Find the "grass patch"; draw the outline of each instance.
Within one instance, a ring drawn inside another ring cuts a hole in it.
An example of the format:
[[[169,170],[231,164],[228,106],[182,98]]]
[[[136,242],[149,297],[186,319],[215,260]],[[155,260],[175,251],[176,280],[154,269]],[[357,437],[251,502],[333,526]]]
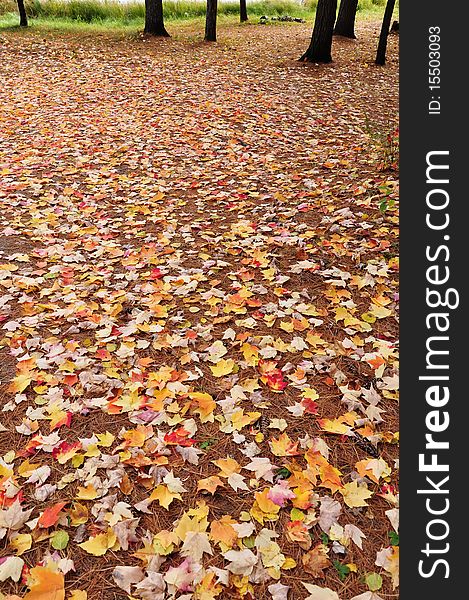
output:
[[[36,19],[56,19],[78,21],[88,23],[104,21],[116,21],[124,24],[134,21],[143,21],[145,11],[144,2],[134,0],[124,3],[120,3],[115,0],[27,0],[26,7],[28,17]],[[257,16],[266,15],[271,16],[288,14],[294,16],[310,14],[317,4],[317,0],[310,0],[307,5],[301,5],[293,0],[256,0],[248,4],[248,14]],[[197,17],[205,16],[206,5],[204,1],[166,0],[163,3],[165,19],[169,21],[189,19]],[[239,15],[239,9],[238,2],[220,2],[218,10],[218,15]],[[12,0],[0,0],[0,15],[16,13],[16,2]]]
[[[114,0],[26,0],[26,9],[31,25],[56,29],[72,29],[83,24],[91,24],[99,28],[105,27],[110,29],[121,28],[141,28],[144,20],[145,9],[144,0],[130,0],[124,4]],[[314,15],[318,0],[307,0],[302,4],[295,0],[253,0],[247,4],[249,17],[290,15],[310,20]],[[163,0],[164,16],[167,22],[205,18],[206,4],[203,0]],[[0,27],[12,27],[18,24],[17,6],[15,0],[0,0]],[[358,8],[359,15],[364,16],[382,13],[386,0],[360,0]],[[218,13],[219,17],[239,17],[239,5],[237,1],[225,2],[219,2]]]

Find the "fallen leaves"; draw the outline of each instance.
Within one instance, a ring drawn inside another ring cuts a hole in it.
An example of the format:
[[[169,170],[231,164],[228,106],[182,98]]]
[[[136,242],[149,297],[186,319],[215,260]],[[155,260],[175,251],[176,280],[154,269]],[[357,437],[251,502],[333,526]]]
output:
[[[1,85],[0,122],[7,127],[7,144],[0,156],[0,234],[0,350],[8,370],[0,438],[0,535],[6,554],[0,561],[0,578],[27,600],[66,600],[83,600],[96,596],[83,556],[99,569],[105,564],[109,585],[138,600],[163,600],[174,596],[210,600],[227,596],[255,597],[261,588],[275,600],[338,600],[338,576],[360,600],[378,600],[398,585],[398,508],[395,415],[398,388],[396,210],[379,211],[381,174],[368,147],[358,98],[392,97],[393,66],[382,79],[354,77],[354,87],[347,84],[353,62],[343,54],[335,75],[318,70],[311,95],[311,75],[286,62],[254,62],[251,43],[292,48],[297,39],[281,27],[262,33],[255,28],[232,31],[236,53],[217,46],[209,60],[206,47],[193,47],[182,64],[172,50],[134,39],[118,40],[49,37],[40,43],[34,35],[12,45],[9,32],[2,48],[11,59],[1,63],[0,83],[15,70],[16,87]],[[376,550],[376,573],[369,573],[370,527],[393,545]],[[335,106],[330,96],[351,101]]]

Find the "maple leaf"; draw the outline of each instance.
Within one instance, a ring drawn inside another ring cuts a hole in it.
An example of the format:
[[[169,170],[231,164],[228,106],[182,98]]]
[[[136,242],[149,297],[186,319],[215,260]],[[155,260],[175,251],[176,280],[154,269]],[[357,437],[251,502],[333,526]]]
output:
[[[289,541],[294,542],[298,542],[301,548],[305,550],[309,550],[312,545],[312,539],[309,534],[309,530],[307,526],[300,521],[290,521],[286,527],[286,536]]]
[[[391,576],[392,586],[394,590],[399,584],[399,546],[392,546],[391,547],[385,548],[376,553],[377,555],[375,563],[377,566],[381,566]]]
[[[320,578],[325,576],[323,571],[332,564],[327,555],[328,553],[328,548],[323,544],[319,544],[302,557],[303,566],[306,572],[311,574],[314,578]]]
[[[9,387],[9,390],[15,393],[21,393],[30,385],[33,380],[29,375],[29,373],[21,373],[15,377],[12,381]]]
[[[269,585],[267,588],[272,597],[272,600],[288,600],[288,595],[290,587],[284,585],[280,583]]]
[[[279,457],[290,456],[298,455],[298,442],[293,443],[285,432],[278,439],[274,439],[269,442],[271,448],[272,454]]]
[[[58,521],[60,512],[66,506],[67,502],[59,502],[50,507],[46,508],[39,518],[38,522],[38,526],[45,528],[50,527]]]
[[[17,534],[10,537],[9,545],[16,551],[17,556],[19,556],[31,548],[32,544],[32,538],[31,534]]]
[[[85,542],[77,544],[82,548],[88,553],[94,556],[100,556],[104,555],[107,551],[115,545],[117,538],[114,532],[110,529],[105,533],[99,534],[95,536],[90,538]]]
[[[357,482],[355,481],[344,485],[342,489],[339,490],[342,495],[343,495],[344,501],[349,507],[357,507],[368,506],[365,500],[369,498],[374,494],[368,490],[366,486],[359,486]]]
[[[176,492],[171,492],[167,485],[161,484],[154,489],[149,498],[150,503],[156,499],[161,506],[168,510],[169,507],[174,499],[183,500],[180,494]]]
[[[21,576],[24,564],[25,564],[21,558],[13,556],[9,556],[0,558],[0,581],[3,582],[9,578],[16,582],[18,582]]]
[[[223,549],[227,550],[233,546],[239,536],[239,532],[232,526],[237,524],[229,515],[225,515],[219,520],[213,520],[210,525],[210,537],[214,542],[219,543],[222,548]]]
[[[138,583],[144,579],[144,573],[140,567],[132,566],[116,566],[112,573],[112,577],[117,586],[127,592],[129,595],[131,591],[131,585]]]
[[[207,393],[192,392],[189,396],[191,400],[192,400],[196,407],[193,411],[200,415],[200,419],[201,423],[214,422],[214,417],[213,412],[216,408],[216,404],[211,395]]]
[[[224,485],[221,479],[217,476],[212,476],[207,478],[199,480],[197,486],[197,491],[202,491],[204,490],[209,492],[213,495],[219,486],[223,487]]]
[[[65,600],[64,577],[63,573],[55,571],[50,568],[41,566],[36,566],[30,570],[29,575],[33,583],[29,584],[30,590],[24,597],[25,600]]]
[[[269,499],[268,495],[270,490],[267,488],[260,492],[255,493],[255,500],[249,513],[259,522],[263,524],[265,519],[270,521],[278,519],[278,514],[280,510],[280,506]]]
[[[302,582],[303,585],[307,590],[310,594],[305,600],[340,600],[340,599],[336,592],[328,588],[322,588],[316,585]]]
[[[198,562],[201,560],[204,553],[211,555],[213,555],[213,552],[209,542],[207,533],[203,532],[188,532],[186,536],[182,547],[180,551],[181,555],[186,557],[190,557],[193,561]]]
[[[13,530],[19,530],[29,518],[34,509],[30,509],[23,511],[19,499],[16,499],[11,506],[4,510],[0,510],[0,529],[3,528]]]
[[[251,550],[247,549],[238,551],[236,550],[230,550],[222,555],[230,564],[226,567],[230,572],[236,575],[244,575],[242,576],[250,575],[258,561],[258,559]]]
[[[222,359],[213,366],[209,365],[213,375],[218,378],[222,377],[231,373],[235,366],[235,362],[231,359]]]
[[[285,506],[288,500],[295,498],[295,494],[289,489],[288,484],[284,479],[283,481],[276,485],[271,488],[268,492],[268,498],[281,507]]]
[[[170,567],[164,577],[164,579],[168,585],[173,586],[178,590],[183,592],[191,590],[195,575],[194,571],[192,569],[192,562],[189,558],[176,567]]]
[[[339,502],[328,496],[321,498],[319,514],[319,525],[326,534],[329,533],[331,526],[337,523],[338,517],[340,515],[342,508]]]

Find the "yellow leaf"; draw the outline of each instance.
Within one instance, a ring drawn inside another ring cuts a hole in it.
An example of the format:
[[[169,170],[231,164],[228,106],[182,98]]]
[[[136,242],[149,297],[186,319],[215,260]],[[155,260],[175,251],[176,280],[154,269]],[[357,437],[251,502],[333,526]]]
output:
[[[194,410],[194,412],[199,414],[201,423],[210,422],[214,422],[214,417],[213,412],[216,408],[216,404],[211,395],[207,393],[194,392],[188,395],[197,407]]]
[[[98,495],[97,491],[91,483],[89,483],[84,487],[80,486],[78,487],[78,491],[76,497],[77,499],[90,500],[96,499]]]
[[[96,438],[97,437],[99,441],[97,442],[97,446],[110,447],[114,441],[115,440],[115,436],[109,432],[107,431],[103,434],[97,434]]]
[[[31,548],[32,544],[32,536],[29,534],[18,534],[10,539],[10,545],[16,552],[18,556],[19,556]]]
[[[272,453],[276,456],[281,457],[298,455],[300,453],[297,451],[298,443],[299,442],[293,443],[285,432],[277,439],[273,438],[269,443]]]
[[[166,530],[162,530],[153,537],[153,547],[156,553],[162,556],[165,556],[171,554],[179,543],[178,536],[174,532]]]
[[[167,510],[174,499],[183,500],[179,493],[173,493],[169,491],[168,487],[164,484],[160,484],[154,489],[149,498],[150,502],[151,501],[157,500],[159,504]]]
[[[239,431],[246,426],[253,423],[258,420],[262,413],[256,412],[252,412],[245,414],[241,408],[241,410],[234,412],[231,416],[232,425],[235,430]]]
[[[234,459],[228,457],[226,458],[217,460],[212,462],[222,471],[221,475],[227,477],[235,473],[240,473],[241,468],[238,462]]]
[[[22,393],[30,384],[32,380],[28,373],[21,373],[13,379],[9,387],[9,391],[18,393]]]
[[[344,485],[343,488],[339,490],[343,496],[345,504],[346,504],[350,507],[357,507],[368,506],[365,500],[369,498],[374,494],[368,490],[366,486],[358,486],[358,482],[354,481]]]
[[[214,365],[210,365],[210,369],[215,377],[221,377],[230,374],[235,366],[235,362],[231,359],[222,359]]]
[[[318,423],[323,431],[328,431],[326,432],[342,435],[351,433],[351,429],[343,423],[338,419],[330,420],[332,419],[318,419]]]
[[[71,594],[68,598],[68,600],[88,600],[88,595],[86,591],[80,590],[72,590]]]
[[[101,556],[105,554],[107,550],[113,547],[117,539],[115,533],[111,530],[109,530],[105,533],[99,534],[91,538],[85,542],[77,544],[88,553],[95,556]]]
[[[77,502],[73,504],[73,506],[69,512],[69,516],[71,520],[71,526],[77,526],[86,523],[88,520],[88,509],[86,505]]]
[[[280,506],[271,501],[268,497],[269,489],[267,488],[262,491],[255,494],[255,501],[249,513],[259,522],[263,524],[265,519],[266,520],[270,521],[278,519],[278,513],[280,509]]]

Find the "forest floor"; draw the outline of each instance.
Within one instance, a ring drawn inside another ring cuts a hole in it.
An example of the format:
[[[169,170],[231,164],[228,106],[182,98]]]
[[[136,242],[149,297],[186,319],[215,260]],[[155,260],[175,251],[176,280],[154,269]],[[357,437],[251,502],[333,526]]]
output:
[[[0,591],[10,600],[212,599],[375,600],[398,597],[398,385],[398,241],[397,186],[398,36],[390,36],[386,68],[373,66],[379,23],[359,22],[357,41],[335,39],[332,65],[316,66],[297,62],[310,41],[311,25],[224,26],[215,45],[206,45],[192,25],[172,26],[172,39],[146,39],[138,35],[3,31],[0,35],[0,382],[3,404],[0,421]]]

